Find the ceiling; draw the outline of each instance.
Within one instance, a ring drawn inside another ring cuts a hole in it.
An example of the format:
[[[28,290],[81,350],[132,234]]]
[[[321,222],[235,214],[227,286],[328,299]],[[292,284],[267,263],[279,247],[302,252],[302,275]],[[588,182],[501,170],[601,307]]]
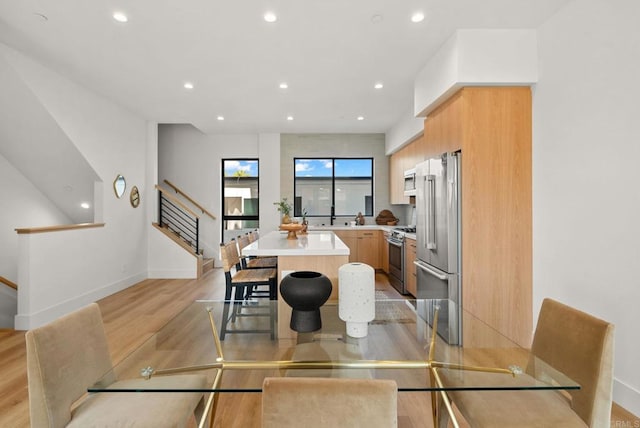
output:
[[[175,0],[98,1],[76,0],[0,0],[0,41],[21,51],[75,81],[109,98],[151,121],[162,123],[191,123],[206,133],[378,133],[387,131],[412,110],[414,77],[456,28],[536,28],[569,0],[284,0],[259,1]],[[115,22],[112,15],[117,10],[128,15],[128,23]],[[267,10],[277,14],[277,22],[269,23],[262,18]],[[417,24],[409,18],[416,11],[424,12],[425,19]],[[193,89],[184,89],[184,82],[192,82]],[[288,89],[279,89],[280,82],[288,83]],[[373,89],[378,81],[385,86],[381,89]]]

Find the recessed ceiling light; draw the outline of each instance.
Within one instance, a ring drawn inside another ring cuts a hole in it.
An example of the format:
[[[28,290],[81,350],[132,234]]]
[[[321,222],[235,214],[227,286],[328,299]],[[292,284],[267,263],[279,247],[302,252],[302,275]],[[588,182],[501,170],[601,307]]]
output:
[[[193,83],[189,82],[185,82],[183,86],[184,86],[185,89],[193,89],[194,87]]]
[[[358,115],[357,120],[360,121],[364,120],[364,117],[363,116],[359,116]]]
[[[423,13],[421,12],[416,12],[412,14],[411,19],[412,22],[417,23],[422,22],[424,19],[425,18]]]
[[[80,206],[84,209],[89,209],[90,207],[90,205],[86,202],[82,202]]]
[[[375,84],[374,87],[376,89],[382,89],[384,85],[381,83],[379,82]]]
[[[38,16],[38,17],[44,21],[48,21],[48,17],[45,15],[41,13],[35,12],[34,11],[34,15]]]
[[[114,12],[113,15],[112,15],[115,20],[119,22],[124,23],[128,22],[128,18],[124,13],[120,12]]]
[[[293,119],[293,116],[287,116],[286,120],[287,119],[289,121],[293,121],[294,117]]]
[[[288,88],[288,84],[285,82],[283,82],[279,84],[279,88],[283,89],[287,89]]]
[[[375,24],[377,24],[383,21],[383,16],[378,14],[376,14],[371,17],[371,22]]]
[[[264,15],[264,20],[267,22],[272,23],[276,21],[277,20],[277,16],[272,12],[266,12]]]
[[[224,117],[222,116],[217,116],[217,120],[220,121],[224,121]]]

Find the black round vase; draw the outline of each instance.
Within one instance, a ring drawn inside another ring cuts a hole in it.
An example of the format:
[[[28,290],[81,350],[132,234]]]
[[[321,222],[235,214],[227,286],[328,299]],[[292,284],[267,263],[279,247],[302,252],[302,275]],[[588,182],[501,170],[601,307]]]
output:
[[[322,326],[321,317],[319,308],[327,301],[331,294],[332,288],[332,284],[328,277],[318,272],[304,271],[298,271],[287,275],[282,280],[280,284],[280,293],[285,302],[292,307],[292,312],[290,324],[291,329],[298,332],[310,332],[319,330]]]

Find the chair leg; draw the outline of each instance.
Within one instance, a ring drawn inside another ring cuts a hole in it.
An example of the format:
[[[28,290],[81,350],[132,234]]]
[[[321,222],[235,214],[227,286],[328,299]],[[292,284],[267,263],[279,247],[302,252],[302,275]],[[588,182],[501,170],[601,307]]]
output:
[[[252,284],[244,284],[236,283],[227,287],[223,312],[223,316],[222,325],[220,329],[220,340],[224,340],[227,333],[248,333],[269,332],[272,340],[275,340],[277,324],[277,305],[275,302],[277,299],[277,282],[276,278],[271,278],[268,283],[268,293],[264,294],[258,297],[268,297],[269,306],[268,312],[264,312],[265,306],[257,304],[255,308],[259,311],[262,310],[262,315],[254,313],[244,314],[243,309],[247,298],[252,297],[253,291],[257,287]],[[234,323],[238,316],[269,316],[269,329],[257,330],[247,330],[227,329],[228,323]],[[233,293],[233,298],[230,297]]]
[[[225,291],[225,295],[222,320],[220,330],[220,340],[224,340],[226,333],[227,329],[227,325],[229,321],[229,308],[233,287],[230,280],[231,279],[227,272],[224,276],[228,276],[226,279]]]
[[[229,308],[230,304],[228,300],[226,298],[225,301],[223,305],[223,312],[221,325],[220,330],[220,341],[224,341],[227,329],[227,324],[229,321],[228,316],[229,318]]]
[[[233,305],[233,309],[231,317],[231,322],[235,322],[238,314],[241,309],[242,304],[244,300],[244,295],[247,287],[235,285],[235,295]]]
[[[277,302],[276,304],[277,296],[277,286],[276,279],[274,278],[270,280],[269,288],[270,300],[269,298],[270,312],[270,328],[271,332],[270,334],[271,340],[275,340],[276,330],[277,308]]]

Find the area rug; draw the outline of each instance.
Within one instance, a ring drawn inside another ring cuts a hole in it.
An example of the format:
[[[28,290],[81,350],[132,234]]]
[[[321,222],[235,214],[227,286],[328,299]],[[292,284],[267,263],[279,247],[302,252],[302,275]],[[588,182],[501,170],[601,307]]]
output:
[[[384,291],[376,290],[376,302],[375,319],[370,323],[374,324],[397,323],[415,323],[416,316],[415,313],[408,304],[401,299],[399,300],[390,300]],[[388,302],[384,300],[389,300]]]

